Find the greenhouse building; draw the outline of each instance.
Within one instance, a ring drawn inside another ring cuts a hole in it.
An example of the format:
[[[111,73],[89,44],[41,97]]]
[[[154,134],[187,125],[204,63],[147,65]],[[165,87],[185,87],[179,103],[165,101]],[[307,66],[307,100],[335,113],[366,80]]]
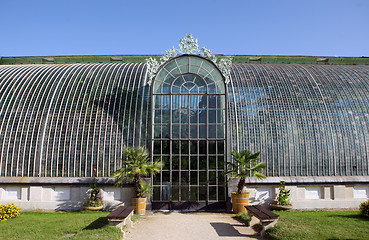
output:
[[[226,208],[231,192],[235,190],[237,179],[228,181],[224,175],[225,162],[232,161],[229,151],[234,149],[261,152],[260,160],[268,165],[262,172],[268,177],[262,181],[251,177],[246,180],[247,188],[250,193],[250,204],[267,204],[275,198],[279,183],[282,179],[291,191],[291,201],[296,209],[335,208],[357,208],[361,202],[369,198],[369,58],[342,57],[232,56],[213,55],[205,48],[201,52],[181,46],[181,51],[170,51],[163,56],[120,55],[104,56],[5,57],[0,58],[0,203],[14,202],[23,209],[79,209],[83,203],[90,183],[98,182],[106,209],[121,204],[130,204],[134,192],[130,183],[117,188],[112,174],[122,166],[123,148],[146,146],[153,161],[160,160],[163,164],[161,172],[147,180],[152,182],[153,192],[150,202],[153,209],[170,209],[201,210]]]

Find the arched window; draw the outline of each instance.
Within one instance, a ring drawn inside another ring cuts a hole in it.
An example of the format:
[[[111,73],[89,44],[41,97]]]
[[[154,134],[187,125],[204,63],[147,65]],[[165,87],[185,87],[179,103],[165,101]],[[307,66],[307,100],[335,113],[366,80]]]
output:
[[[159,159],[163,162],[163,168],[160,174],[156,175],[153,180],[153,207],[159,206],[163,207],[167,201],[169,208],[174,209],[182,204],[174,204],[185,202],[196,202],[196,208],[208,207],[213,203],[225,202],[226,198],[223,173],[226,149],[226,95],[224,79],[219,70],[213,63],[206,59],[196,55],[182,55],[170,60],[161,66],[154,80],[152,90],[152,117],[153,121],[152,134],[152,154],[154,162]]]

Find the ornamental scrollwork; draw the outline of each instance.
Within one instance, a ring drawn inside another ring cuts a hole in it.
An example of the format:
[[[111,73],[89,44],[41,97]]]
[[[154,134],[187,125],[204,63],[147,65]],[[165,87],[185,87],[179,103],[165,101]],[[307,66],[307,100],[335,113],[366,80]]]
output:
[[[184,54],[198,54],[203,57],[208,59],[217,65],[217,66],[225,77],[225,82],[226,84],[230,82],[231,73],[232,57],[224,57],[218,60],[216,56],[211,54],[211,50],[203,47],[199,50],[198,40],[193,37],[192,34],[188,34],[179,41],[179,49],[173,48],[166,51],[166,54],[160,57],[159,61],[151,57],[146,59],[148,83],[150,86],[156,74],[159,67],[167,61],[179,55]]]

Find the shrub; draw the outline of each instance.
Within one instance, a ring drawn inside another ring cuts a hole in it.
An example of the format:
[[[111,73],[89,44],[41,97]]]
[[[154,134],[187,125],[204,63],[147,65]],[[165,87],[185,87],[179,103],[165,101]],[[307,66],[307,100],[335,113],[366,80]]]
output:
[[[5,205],[0,204],[0,221],[4,221],[8,220],[12,218],[14,218],[20,215],[19,208],[13,203],[8,203]]]
[[[236,218],[238,218],[238,219],[246,224],[250,224],[249,223],[251,219],[247,212],[240,212],[236,214]]]
[[[359,209],[362,215],[369,217],[369,199],[366,201],[361,203]]]

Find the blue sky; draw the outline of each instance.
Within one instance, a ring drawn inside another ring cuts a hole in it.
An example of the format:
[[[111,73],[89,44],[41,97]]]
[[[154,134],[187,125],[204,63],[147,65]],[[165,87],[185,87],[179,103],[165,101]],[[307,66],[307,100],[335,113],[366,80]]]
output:
[[[205,46],[217,54],[262,55],[347,56],[369,56],[369,0],[268,0],[231,0],[163,1],[83,0],[50,0],[46,1],[32,0],[0,0],[0,56],[46,56],[69,55],[152,54],[164,54],[167,49],[178,46],[178,40],[191,32],[199,41],[200,47]]]

